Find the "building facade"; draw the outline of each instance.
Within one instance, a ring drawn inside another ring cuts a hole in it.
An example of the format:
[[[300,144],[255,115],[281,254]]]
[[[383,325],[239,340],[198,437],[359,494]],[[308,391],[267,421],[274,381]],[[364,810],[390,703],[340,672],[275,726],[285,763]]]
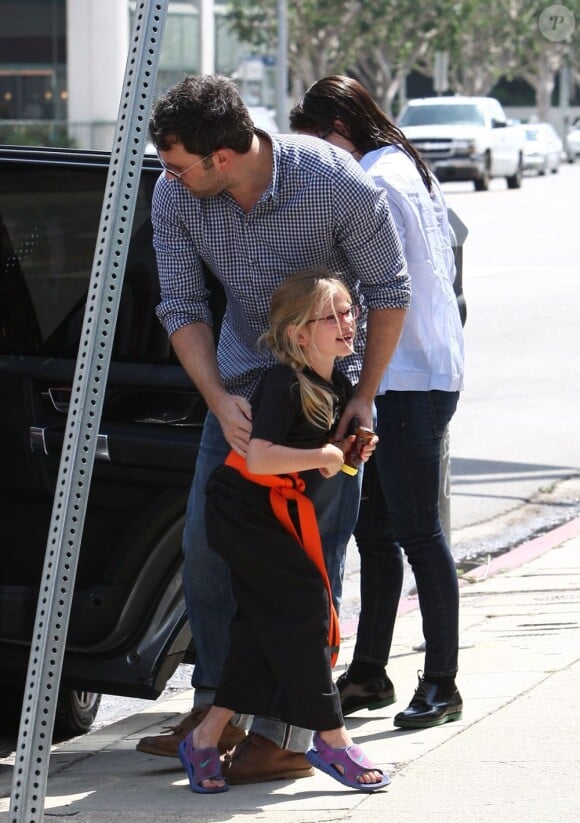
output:
[[[136,4],[135,0],[0,0],[0,142],[46,145],[71,145],[91,149],[109,149],[117,116]],[[180,2],[170,2],[162,42],[157,81],[157,89],[167,88],[186,73],[199,73],[201,69],[201,3],[207,0],[184,0]],[[228,30],[224,4],[210,2],[214,15],[213,70],[232,76],[239,74],[244,82],[244,67],[252,57]]]

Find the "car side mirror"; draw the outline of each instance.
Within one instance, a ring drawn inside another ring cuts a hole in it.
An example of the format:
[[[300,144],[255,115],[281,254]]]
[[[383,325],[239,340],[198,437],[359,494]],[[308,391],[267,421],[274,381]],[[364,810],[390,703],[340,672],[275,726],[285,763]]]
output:
[[[503,128],[507,126],[507,125],[506,121],[500,120],[496,120],[494,117],[492,120],[492,128]]]

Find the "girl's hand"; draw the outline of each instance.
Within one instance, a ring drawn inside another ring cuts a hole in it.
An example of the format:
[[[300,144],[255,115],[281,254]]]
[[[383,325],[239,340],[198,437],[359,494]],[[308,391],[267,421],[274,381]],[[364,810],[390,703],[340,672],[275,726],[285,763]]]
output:
[[[356,436],[353,434],[347,436],[343,439],[339,441],[336,441],[336,445],[340,447],[343,453],[343,462],[349,462],[348,459],[353,449],[356,451]]]
[[[340,471],[344,461],[344,455],[342,449],[335,445],[330,443],[323,445],[322,451],[324,461],[324,465],[319,468],[320,473],[326,478],[332,477]]]

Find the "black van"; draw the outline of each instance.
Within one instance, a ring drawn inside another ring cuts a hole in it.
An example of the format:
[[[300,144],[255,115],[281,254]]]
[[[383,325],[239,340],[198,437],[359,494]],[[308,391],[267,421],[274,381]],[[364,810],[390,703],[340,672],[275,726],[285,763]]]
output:
[[[160,169],[157,159],[146,155],[143,165],[77,573],[55,728],[60,733],[86,731],[94,720],[101,692],[146,698],[157,698],[179,663],[194,656],[181,585],[181,532],[205,411],[203,400],[181,368],[153,311],[159,298],[150,216],[151,195]],[[110,155],[76,150],[0,147],[0,520],[0,698],[18,703],[25,685],[29,650],[77,352]],[[207,275],[216,318],[223,313],[223,292],[209,271]],[[458,275],[456,288],[464,316],[461,278],[462,224],[456,222]]]
[[[78,731],[90,726],[98,705],[99,691],[155,699],[187,652],[191,639],[181,588],[181,530],[205,409],[204,403],[173,355],[165,333],[154,314],[159,292],[151,238],[150,201],[160,167],[156,159],[146,158],[143,166],[98,443],[73,600],[56,725]],[[12,703],[22,694],[66,419],[108,167],[109,155],[65,150],[4,148],[0,149],[0,448],[1,458],[0,487],[0,694]],[[218,310],[222,292],[209,276]]]

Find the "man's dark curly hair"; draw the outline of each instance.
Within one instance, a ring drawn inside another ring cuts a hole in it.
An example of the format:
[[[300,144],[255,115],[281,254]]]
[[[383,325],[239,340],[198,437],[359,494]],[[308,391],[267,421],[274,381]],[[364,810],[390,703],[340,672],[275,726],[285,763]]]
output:
[[[149,125],[150,136],[157,149],[168,150],[175,143],[181,143],[189,153],[206,156],[221,148],[229,148],[241,154],[249,150],[254,132],[254,125],[235,83],[227,77],[216,75],[188,76],[157,98],[154,104]]]

